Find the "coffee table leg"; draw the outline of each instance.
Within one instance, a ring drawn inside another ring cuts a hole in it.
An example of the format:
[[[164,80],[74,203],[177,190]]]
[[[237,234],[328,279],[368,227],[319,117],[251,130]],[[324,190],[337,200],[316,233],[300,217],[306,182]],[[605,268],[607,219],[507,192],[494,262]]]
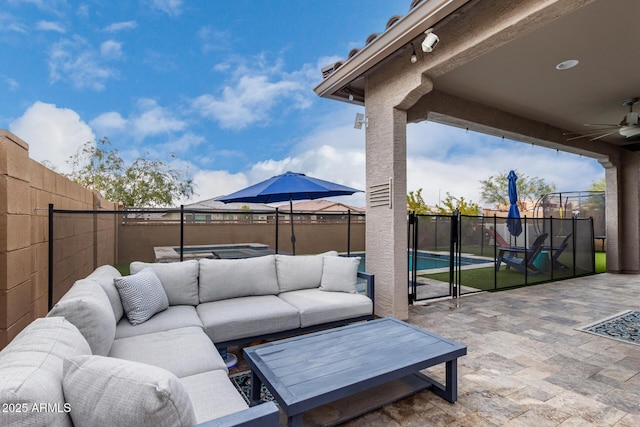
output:
[[[297,415],[289,416],[288,419],[288,427],[302,427],[302,414],[295,414]]]
[[[261,379],[252,371],[251,374],[251,381],[250,398],[250,402],[251,402],[250,406],[254,406],[260,404],[260,398],[262,383]]]
[[[457,359],[455,359],[450,361],[446,362],[446,383],[445,388],[444,399],[454,404],[457,400]]]

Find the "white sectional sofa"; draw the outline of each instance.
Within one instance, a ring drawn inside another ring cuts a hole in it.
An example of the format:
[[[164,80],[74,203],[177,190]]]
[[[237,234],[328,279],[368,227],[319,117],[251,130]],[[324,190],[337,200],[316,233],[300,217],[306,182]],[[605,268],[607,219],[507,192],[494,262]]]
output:
[[[373,318],[373,275],[354,272],[353,263],[334,252],[312,256],[289,256],[275,255],[239,260],[199,260],[162,264],[131,263],[131,276],[122,277],[112,266],[102,266],[85,278],[77,281],[52,309],[46,318],[37,319],[16,337],[0,354],[0,425],[34,426],[107,425],[139,425],[274,426],[279,424],[278,408],[271,402],[249,408],[228,377],[228,370],[221,354],[226,352],[226,347],[359,321]],[[162,289],[161,298],[139,291],[136,281],[147,277]],[[160,303],[159,311],[134,326],[140,305],[131,305],[130,296],[141,301],[143,317],[148,316],[148,307]]]

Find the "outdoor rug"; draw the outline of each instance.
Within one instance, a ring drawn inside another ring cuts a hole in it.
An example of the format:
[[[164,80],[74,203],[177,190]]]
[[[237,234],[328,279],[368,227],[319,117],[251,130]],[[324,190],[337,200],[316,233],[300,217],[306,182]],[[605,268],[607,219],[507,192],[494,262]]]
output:
[[[244,399],[247,404],[250,404],[251,376],[250,371],[245,371],[230,376],[230,379],[236,388],[240,393]],[[269,390],[263,384],[261,388],[260,401],[263,402],[273,401],[277,404],[274,399]]]
[[[640,345],[640,311],[628,310],[591,324],[578,328],[578,330],[636,345]]]
[[[411,395],[424,388],[424,382],[415,380],[412,376],[396,380],[312,410],[303,414],[303,425],[310,427],[329,427],[341,424]],[[244,371],[230,376],[231,380],[247,403],[249,402],[251,383],[251,375],[249,371]],[[261,393],[261,402],[272,400],[277,403],[267,388],[262,384]],[[280,410],[280,426],[287,426],[287,420],[284,413]],[[430,394],[430,391],[423,391]]]

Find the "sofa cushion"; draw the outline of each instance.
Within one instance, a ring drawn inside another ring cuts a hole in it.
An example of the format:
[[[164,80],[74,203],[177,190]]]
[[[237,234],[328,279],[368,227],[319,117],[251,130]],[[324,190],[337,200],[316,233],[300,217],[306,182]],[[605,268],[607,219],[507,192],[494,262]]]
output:
[[[199,297],[201,303],[248,296],[271,295],[276,295],[279,291],[275,265],[275,255],[268,255],[259,257],[243,259],[200,259],[200,280]]]
[[[322,277],[319,289],[325,291],[331,291],[352,293],[356,293],[357,277],[360,261],[360,257],[325,257],[323,261],[323,270]]]
[[[114,283],[119,292],[125,313],[131,324],[136,325],[142,323],[150,318],[155,314],[159,312],[167,309],[169,305],[166,293],[158,277],[152,268],[146,268],[135,274],[114,279]]]
[[[178,426],[190,427],[195,424],[195,414],[189,397],[183,385],[174,374],[158,367],[101,356],[78,356],[64,360],[64,377],[62,384],[66,399],[72,409],[70,414],[75,426],[165,426],[169,427]]]
[[[197,314],[195,307],[190,305],[180,305],[176,306],[169,306],[168,309],[158,313],[143,323],[137,325],[133,325],[125,318],[123,318],[117,323],[115,337],[116,339],[163,331],[191,326],[196,326],[202,328],[203,324]]]
[[[26,405],[27,412],[0,411],[0,426],[72,426],[72,421],[68,414],[70,407],[66,406],[62,387],[63,369],[63,359],[73,356],[91,354],[91,350],[86,340],[77,328],[62,317],[49,317],[36,319],[17,335],[0,353],[0,403],[9,405],[13,404]],[[57,411],[37,411],[32,408],[40,408],[40,404],[51,404]]]
[[[185,327],[182,328],[130,337],[115,340],[109,356],[124,359],[145,363],[166,369],[179,377],[183,377],[217,369],[227,370],[226,366],[222,358],[212,342],[200,327]]]
[[[364,295],[360,294],[353,294],[342,292],[329,292],[318,289],[307,289],[278,294],[278,298],[297,308],[300,313],[301,328],[324,323],[348,319],[350,318],[369,315],[373,314],[373,305],[371,299]]]
[[[178,379],[184,386],[191,400],[194,410],[197,423],[201,423],[244,410],[249,407],[229,379],[226,370],[215,370]]]
[[[300,327],[300,320],[298,310],[274,295],[259,296],[236,298],[200,304],[196,309],[204,325],[205,331],[212,341],[218,343],[231,340],[278,332]]]
[[[116,322],[111,304],[104,290],[96,281],[89,279],[83,279],[75,282],[68,292],[64,295],[46,316],[60,316],[64,317],[78,328],[89,344],[93,353],[99,355],[107,355],[115,336]]]
[[[199,303],[198,296],[198,287],[199,265],[198,260],[188,260],[188,261],[168,263],[155,263],[133,262],[129,265],[131,274],[137,273],[148,267],[152,268],[159,278],[165,290],[169,301],[169,305],[191,305],[195,306]]]
[[[323,269],[323,256],[337,256],[338,252],[332,251],[326,253],[315,255],[290,256],[288,255],[276,255],[276,267],[278,284],[280,292],[286,292],[301,289],[316,288],[320,286]]]
[[[120,272],[114,267],[110,265],[102,265],[95,270],[85,279],[90,279],[95,281],[102,287],[110,301],[116,321],[117,322],[123,317],[124,313],[119,293],[118,292],[114,285],[113,279],[121,276]]]

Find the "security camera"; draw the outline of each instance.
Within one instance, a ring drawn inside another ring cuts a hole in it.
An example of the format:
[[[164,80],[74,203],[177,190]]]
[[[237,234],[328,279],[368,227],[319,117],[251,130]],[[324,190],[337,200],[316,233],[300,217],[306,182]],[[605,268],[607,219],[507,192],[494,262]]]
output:
[[[435,47],[439,42],[439,38],[436,34],[432,32],[433,30],[434,29],[430,29],[425,32],[426,36],[422,44],[422,48],[423,52],[427,53],[432,52]]]

